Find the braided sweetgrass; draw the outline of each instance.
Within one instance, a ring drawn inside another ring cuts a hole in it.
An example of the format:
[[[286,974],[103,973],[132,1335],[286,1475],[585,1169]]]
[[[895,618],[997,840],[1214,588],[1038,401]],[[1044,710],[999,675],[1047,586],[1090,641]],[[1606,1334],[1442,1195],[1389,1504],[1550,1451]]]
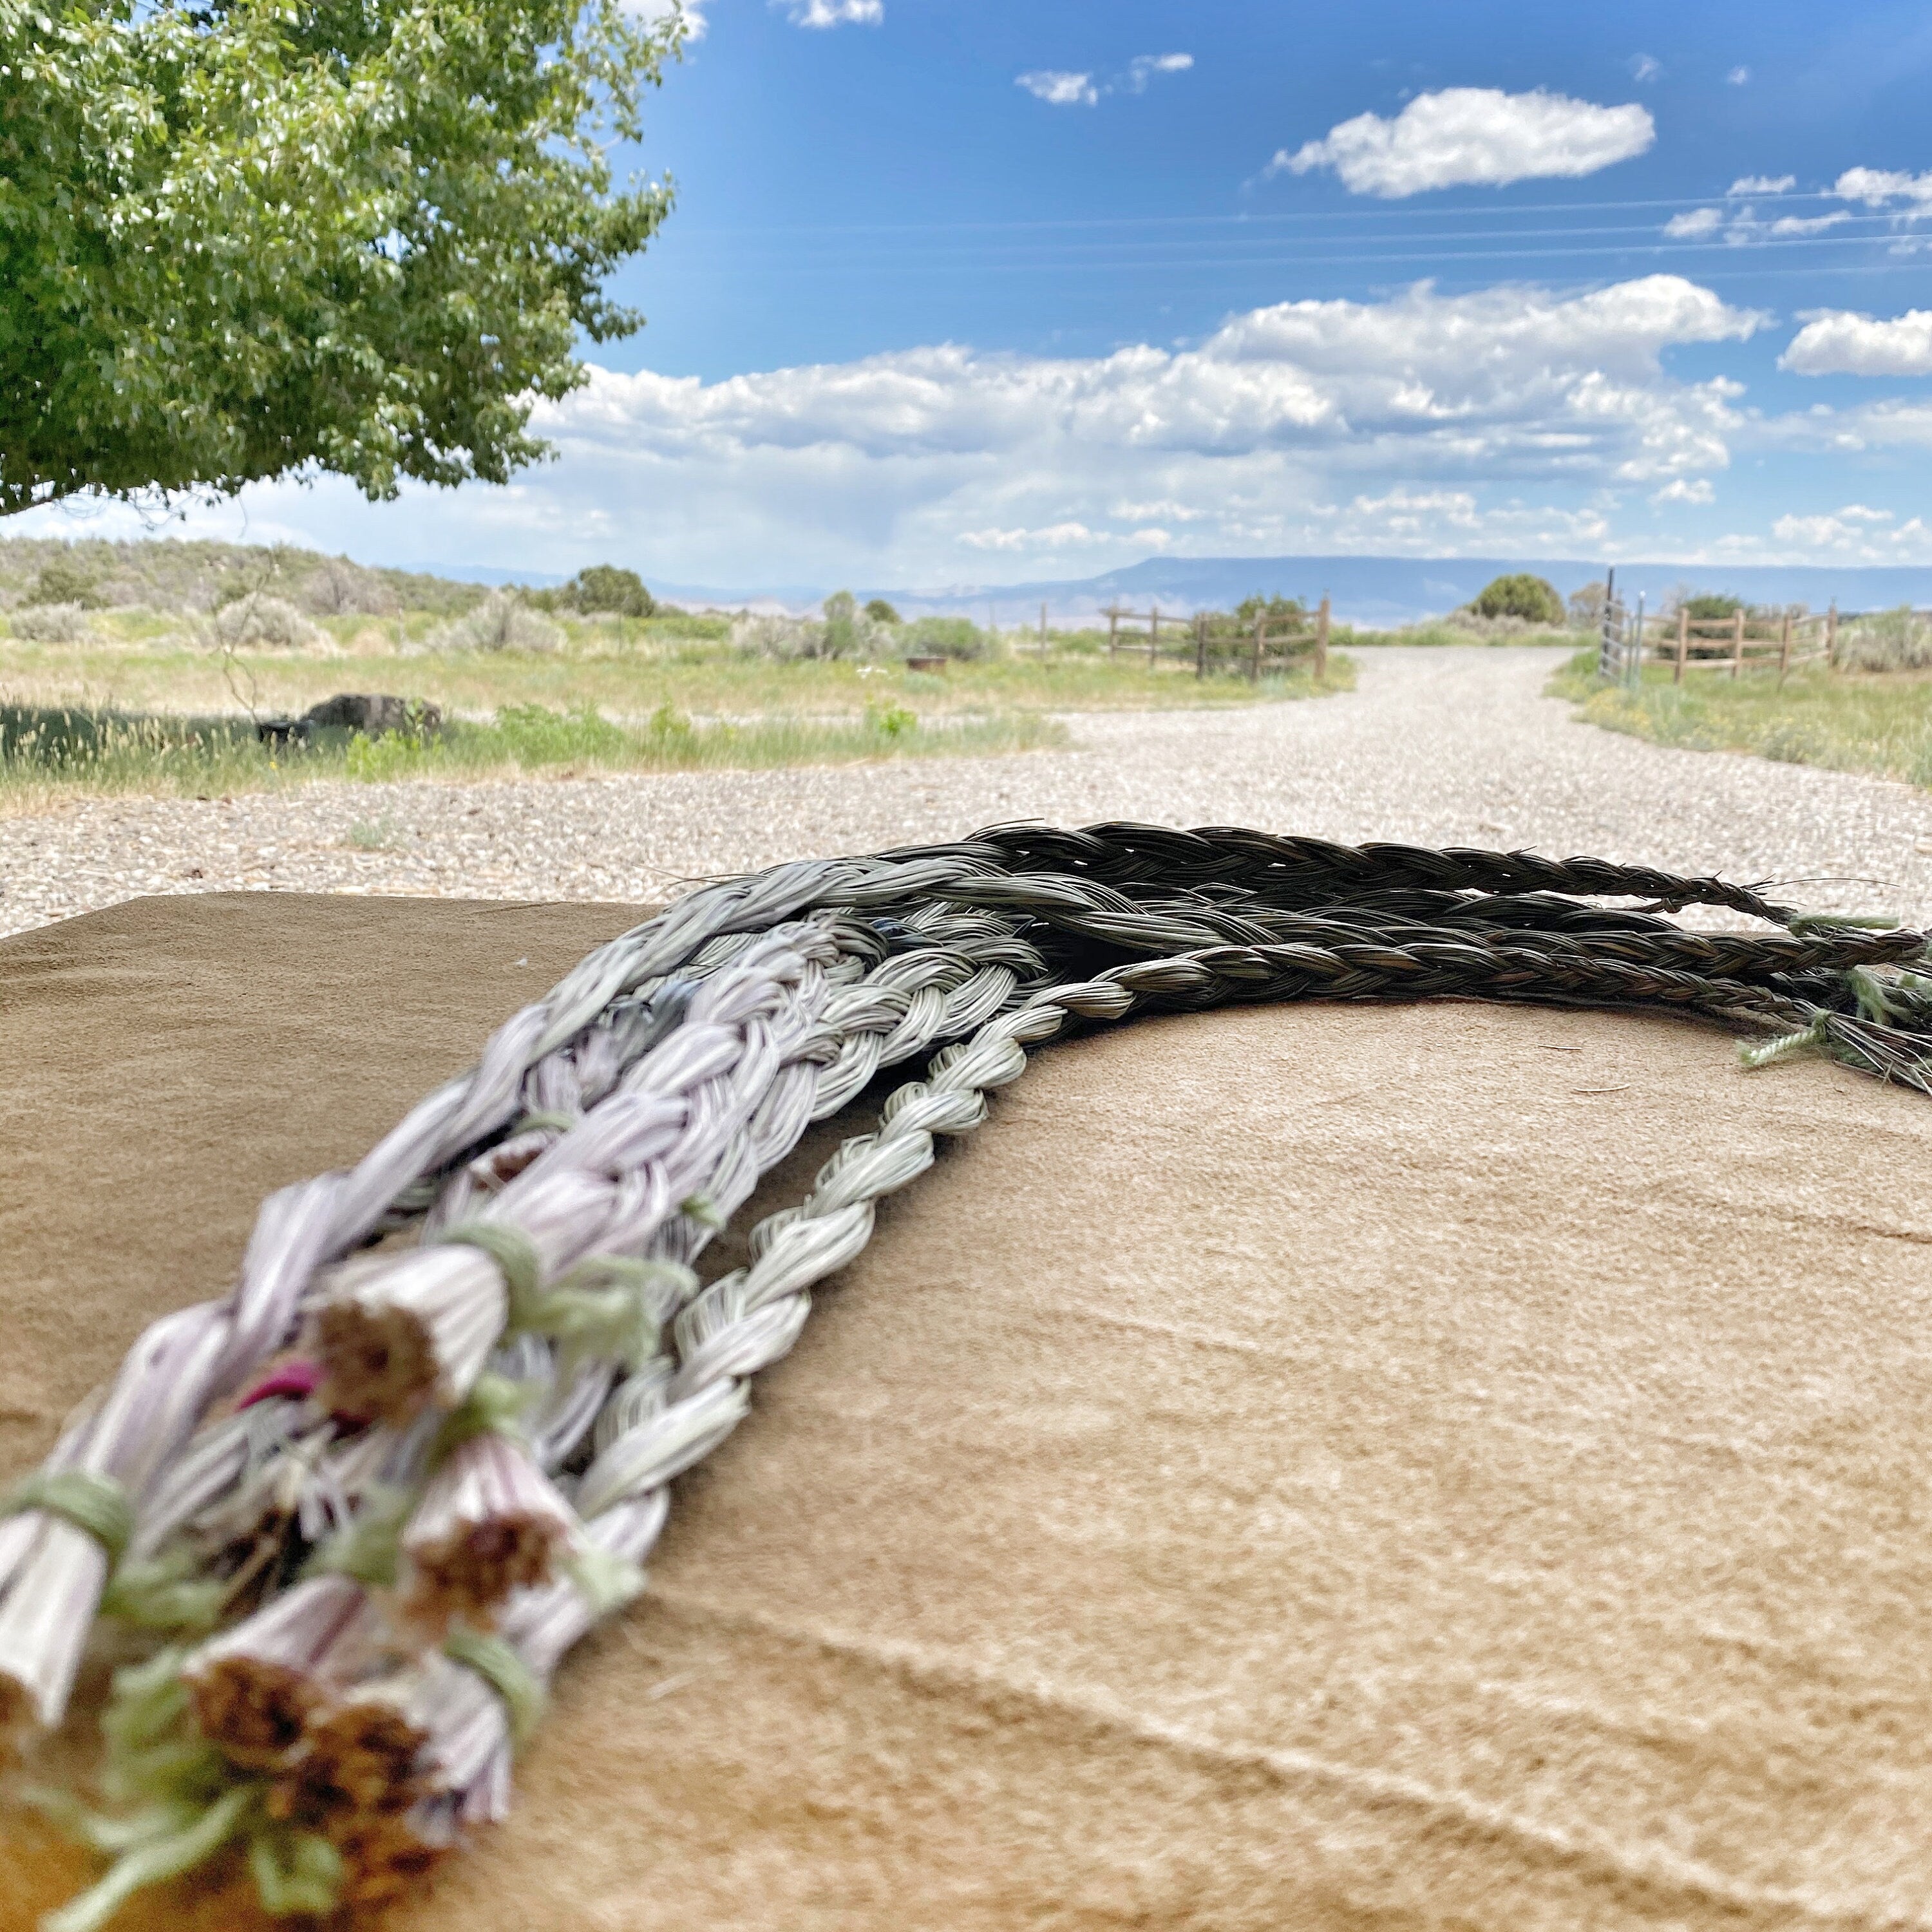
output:
[[[232,1291],[155,1322],[0,1516],[0,1724],[17,1741],[60,1723],[96,1615],[154,1633],[147,1660],[121,1670],[105,1714],[106,1790],[128,1815],[75,1821],[118,1858],[98,1886],[50,1921],[55,1932],[88,1932],[134,1890],[220,1856],[239,1856],[271,1912],[313,1912],[389,1897],[508,1804],[512,1758],[539,1718],[550,1676],[584,1632],[631,1596],[667,1516],[671,1479],[710,1453],[748,1412],[750,1378],[790,1349],[809,1314],[811,1289],[866,1246],[878,1201],[932,1164],[936,1138],[973,1132],[1041,1042],[1138,1014],[1272,1000],[1468,998],[1683,1010],[1754,1036],[1753,1064],[1808,1049],[1932,1092],[1932,994],[1923,936],[1802,916],[1747,887],[1596,861],[1112,825],[1077,832],[1004,826],[955,844],[787,866],[702,888],[596,952],[490,1039],[476,1070],[426,1099],[356,1167],[284,1189],[265,1202]],[[913,1061],[922,1070],[886,1094],[872,1130],[844,1142],[803,1199],[749,1230],[747,1265],[701,1283],[704,1250],[806,1130]],[[1691,931],[1664,915],[1696,905],[1757,922],[1756,931]]]

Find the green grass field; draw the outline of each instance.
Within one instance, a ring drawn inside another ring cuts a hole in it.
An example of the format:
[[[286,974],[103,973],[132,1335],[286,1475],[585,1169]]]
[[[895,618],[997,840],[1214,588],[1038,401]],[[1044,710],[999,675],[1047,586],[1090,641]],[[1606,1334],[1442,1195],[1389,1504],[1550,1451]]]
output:
[[[910,672],[896,660],[774,660],[734,650],[725,618],[561,620],[566,641],[554,652],[428,648],[436,620],[422,614],[398,619],[316,619],[324,642],[302,651],[248,647],[230,652],[192,640],[179,622],[143,610],[93,613],[88,639],[52,644],[0,635],[0,697],[21,704],[87,706],[131,712],[297,713],[334,692],[379,691],[436,704],[447,712],[482,719],[506,705],[591,706],[620,720],[641,721],[666,704],[700,719],[861,716],[867,706],[896,702],[933,718],[970,714],[1235,706],[1350,688],[1352,670],[1334,659],[1320,691],[1305,674],[1266,679],[1256,688],[1238,676],[1198,680],[1182,660],[1106,656],[1103,644],[1084,635],[1058,638],[1044,659],[1029,647],[982,660],[951,662],[943,672]]]
[[[1642,682],[1633,689],[1604,685],[1596,674],[1596,652],[1580,651],[1550,683],[1550,694],[1575,700],[1583,720],[1661,744],[1687,749],[1734,751],[1784,761],[1880,775],[1932,788],[1932,671],[1850,673],[1812,670],[1792,674],[1780,689],[1774,673],[1749,673],[1736,680],[1720,673],[1696,673],[1678,686],[1667,666],[1646,666]]]
[[[875,705],[852,719],[782,718],[700,724],[667,705],[639,724],[619,724],[586,706],[560,712],[536,706],[503,706],[488,722],[454,721],[435,736],[326,734],[312,744],[263,744],[247,718],[0,704],[0,812],[38,809],[65,795],[109,793],[210,796],[338,778],[374,784],[415,778],[474,779],[532,773],[572,776],[595,771],[659,771],[767,766],[1030,752],[1066,742],[1065,725],[1038,712],[924,722],[903,705]]]
[[[1058,637],[1047,655],[1012,649],[916,673],[896,659],[774,659],[740,647],[728,618],[693,615],[639,620],[568,616],[554,620],[556,648],[538,650],[452,647],[437,613],[313,618],[310,640],[298,648],[221,647],[206,622],[136,607],[88,613],[84,637],[62,643],[0,634],[0,811],[37,810],[61,796],[87,792],[211,796],[324,779],[468,778],[524,772],[743,767],[1028,752],[1066,742],[1060,712],[1246,705],[1318,696],[1353,686],[1353,666],[1334,656],[1322,681],[1304,671],[1264,678],[1195,677],[1191,663],[1108,657],[1093,634]],[[272,747],[258,742],[254,722],[294,716],[341,692],[383,692],[440,706],[446,724],[440,735]]]

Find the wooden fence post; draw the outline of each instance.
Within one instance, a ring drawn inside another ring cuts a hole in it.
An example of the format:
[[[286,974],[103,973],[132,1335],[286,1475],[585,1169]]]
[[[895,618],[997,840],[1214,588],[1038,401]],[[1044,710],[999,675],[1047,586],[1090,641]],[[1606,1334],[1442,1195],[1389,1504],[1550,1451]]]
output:
[[[1207,672],[1207,638],[1208,618],[1205,610],[1198,610],[1196,618],[1196,642],[1198,680],[1204,680]]]
[[[1261,672],[1265,627],[1265,616],[1258,615],[1256,622],[1250,670],[1250,682],[1258,685]]]
[[[1043,601],[1040,608],[1040,650],[1042,658],[1046,658],[1048,650],[1048,605]]]
[[[1826,623],[1826,652],[1828,668],[1835,669],[1838,622],[1838,613],[1834,599],[1829,607]]]
[[[1154,668],[1156,661],[1160,617],[1157,604],[1150,606],[1148,658],[1150,670]]]
[[[1107,612],[1109,620],[1109,630],[1108,647],[1110,662],[1113,661],[1117,653],[1119,614],[1118,607],[1112,607]]]
[[[1732,674],[1734,680],[1740,675],[1743,661],[1745,621],[1744,611],[1742,605],[1734,614],[1734,650],[1732,668]]]
[[[1792,616],[1788,609],[1784,616],[1781,634],[1779,683],[1781,690],[1790,668],[1792,638]]]
[[[1317,620],[1315,658],[1315,674],[1318,682],[1325,677],[1327,659],[1330,630],[1331,605],[1330,596],[1325,592],[1320,602]]]
[[[1688,655],[1689,618],[1687,607],[1680,606],[1673,682],[1681,684],[1684,676]]]

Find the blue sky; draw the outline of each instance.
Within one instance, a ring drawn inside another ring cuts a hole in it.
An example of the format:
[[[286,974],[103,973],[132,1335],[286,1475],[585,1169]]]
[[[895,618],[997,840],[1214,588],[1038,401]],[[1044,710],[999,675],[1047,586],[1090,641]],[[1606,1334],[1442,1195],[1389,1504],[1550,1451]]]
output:
[[[651,319],[636,339],[596,349],[592,385],[542,418],[560,455],[508,488],[421,491],[375,506],[328,479],[190,511],[180,528],[290,537],[375,560],[561,572],[607,559],[674,582],[938,585],[1087,574],[1148,556],[1352,552],[1932,564],[1932,4],[1635,4],[1615,9],[1364,0],[1352,5],[1208,0],[712,0],[652,110],[644,166],[676,178],[680,204],[658,241],[616,284]],[[41,528],[128,527],[129,512],[38,514]]]

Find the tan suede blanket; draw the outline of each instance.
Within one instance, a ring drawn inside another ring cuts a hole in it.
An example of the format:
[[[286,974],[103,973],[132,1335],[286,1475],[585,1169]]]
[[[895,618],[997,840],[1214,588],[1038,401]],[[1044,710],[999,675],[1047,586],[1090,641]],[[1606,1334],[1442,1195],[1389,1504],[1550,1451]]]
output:
[[[885,1209],[872,1250],[828,1289],[794,1354],[758,1383],[754,1415],[680,1491],[646,1598],[566,1665],[514,1814],[391,1922],[410,1930],[992,1932],[994,1928],[1732,1928],[1932,1923],[1932,1106],[1822,1063],[1743,1074],[1722,1035],[1665,1021],[1458,1005],[1272,1009],[1145,1024],[1046,1050],[982,1130]],[[271,896],[150,899],[0,944],[0,1462],[22,1469],[150,1316],[224,1286],[264,1191],[360,1153],[420,1092],[468,1063],[488,1028],[633,916],[625,909]],[[19,1813],[4,1814],[0,1924],[24,1926],[88,1869]],[[247,1924],[233,1900],[182,1888],[128,1916],[131,1926]],[[766,1204],[796,1196],[831,1130],[770,1184]]]

